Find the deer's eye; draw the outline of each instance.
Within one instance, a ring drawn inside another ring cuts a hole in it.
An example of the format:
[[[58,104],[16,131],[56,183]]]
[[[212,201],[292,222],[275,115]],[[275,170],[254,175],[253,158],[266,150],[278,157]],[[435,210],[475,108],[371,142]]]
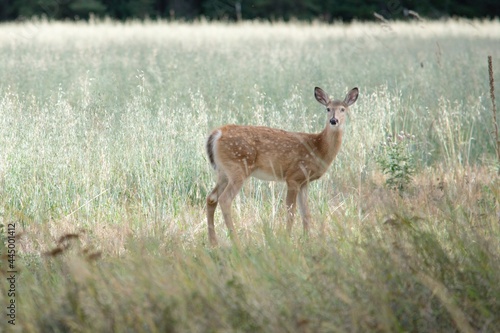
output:
[[[329,112],[332,110],[329,108],[326,109],[328,113]]]
[[[341,112],[345,112],[345,108],[341,108],[340,110]]]

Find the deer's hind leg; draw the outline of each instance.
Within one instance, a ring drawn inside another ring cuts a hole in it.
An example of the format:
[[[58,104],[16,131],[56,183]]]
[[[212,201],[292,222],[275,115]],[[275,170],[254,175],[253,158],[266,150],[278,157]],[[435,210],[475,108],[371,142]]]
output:
[[[227,185],[219,198],[219,202],[225,223],[227,227],[232,241],[237,245],[238,243],[238,238],[235,232],[232,218],[231,209],[232,203],[242,187],[246,179],[249,178],[253,170],[252,166],[248,166],[245,159],[242,161],[235,161],[227,162],[224,166],[224,171],[228,179]]]
[[[220,197],[226,188],[228,184],[228,178],[222,170],[218,170],[217,183],[212,192],[208,195],[206,200],[207,202],[207,218],[209,241],[212,247],[217,245],[217,238],[215,233],[214,218],[215,211]]]

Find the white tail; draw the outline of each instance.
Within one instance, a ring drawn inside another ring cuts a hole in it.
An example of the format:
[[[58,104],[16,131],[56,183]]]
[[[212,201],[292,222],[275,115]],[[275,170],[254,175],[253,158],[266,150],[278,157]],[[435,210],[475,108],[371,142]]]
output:
[[[343,101],[330,99],[326,93],[320,88],[316,87],[314,92],[317,101],[326,107],[327,115],[326,126],[321,133],[315,134],[292,132],[267,127],[253,126],[226,125],[214,130],[208,138],[206,146],[208,156],[212,165],[217,173],[217,184],[207,198],[207,218],[209,239],[212,246],[218,245],[214,227],[214,213],[219,201],[225,223],[233,240],[237,241],[231,216],[231,204],[246,179],[252,176],[260,179],[274,181],[285,181],[287,185],[286,207],[288,212],[287,219],[287,231],[291,233],[296,207],[297,196],[303,221],[304,233],[308,232],[310,217],[307,201],[307,191],[308,183],[321,177],[326,171],[338,153],[342,143],[343,127],[348,109],[358,99],[358,88],[354,88],[348,93]]]

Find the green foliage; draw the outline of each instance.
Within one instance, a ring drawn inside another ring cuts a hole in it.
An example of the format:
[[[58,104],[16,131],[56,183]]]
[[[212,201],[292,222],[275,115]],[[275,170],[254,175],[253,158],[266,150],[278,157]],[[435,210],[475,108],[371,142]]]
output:
[[[116,19],[143,18],[148,17],[153,18],[157,17],[168,18],[172,15],[176,18],[192,18],[202,16],[212,19],[224,19],[237,20],[239,10],[243,19],[283,19],[288,20],[296,18],[306,20],[320,19],[328,21],[339,20],[350,21],[354,19],[361,20],[374,20],[373,12],[379,13],[387,19],[401,19],[408,16],[408,10],[417,11],[421,16],[436,18],[444,16],[487,17],[492,18],[500,14],[500,6],[497,1],[489,0],[476,1],[473,6],[465,5],[460,1],[422,1],[398,0],[394,1],[372,0],[341,1],[335,0],[205,0],[198,1],[194,0],[92,0],[88,1],[82,0],[47,0],[43,1],[27,0],[9,0],[0,4],[0,20],[11,20],[20,17],[45,16],[52,19],[60,19],[89,18],[91,13],[100,16],[109,16]]]
[[[106,10],[106,6],[98,0],[79,0],[77,1],[71,1],[68,6],[68,10],[71,14],[68,15],[73,16],[77,16],[81,18],[88,18],[89,12],[101,16],[105,14]]]
[[[18,331],[28,332],[441,332],[493,331],[500,326],[500,223],[500,179],[480,163],[492,160],[491,124],[484,65],[476,60],[499,51],[499,22],[450,21],[414,24],[392,23],[390,32],[382,25],[353,23],[348,25],[261,23],[230,25],[214,22],[187,23],[156,21],[122,23],[96,20],[89,23],[33,21],[0,26],[0,72],[9,79],[0,82],[0,223],[16,222]],[[314,100],[313,86],[323,86],[336,100],[344,97],[348,89],[358,85],[361,95],[350,113],[339,155],[322,179],[310,184],[311,234],[306,239],[297,220],[291,238],[285,236],[284,184],[251,180],[247,182],[233,205],[236,229],[242,247],[232,247],[219,210],[216,214],[216,229],[221,247],[208,249],[205,202],[215,177],[203,149],[208,132],[224,122],[270,126],[292,131],[319,132],[325,126],[324,109]],[[403,195],[379,186],[368,171],[374,166],[371,149],[379,143],[387,124],[416,134],[419,144],[408,138],[380,148],[379,153],[386,162],[413,176],[412,189]],[[7,283],[0,283],[0,306],[7,294]],[[406,168],[409,160],[425,163],[426,168]],[[2,319],[0,332],[13,329]],[[437,44],[442,45],[442,54],[436,59]],[[0,266],[4,275],[5,256]]]
[[[379,152],[376,160],[382,171],[387,176],[386,183],[390,188],[403,191],[409,186],[415,173],[415,167],[416,167],[412,151],[415,146],[414,142],[415,136],[401,132],[395,136],[391,135],[387,135],[387,141],[380,143]]]

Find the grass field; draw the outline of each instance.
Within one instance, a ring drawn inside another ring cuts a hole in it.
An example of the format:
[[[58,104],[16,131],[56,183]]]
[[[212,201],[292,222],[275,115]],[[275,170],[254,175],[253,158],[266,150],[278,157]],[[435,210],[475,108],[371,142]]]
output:
[[[500,21],[491,22],[471,21],[426,22],[377,24],[227,23],[128,22],[52,23],[37,21],[0,25],[0,217],[3,228],[1,235],[0,331],[35,332],[499,332],[500,322],[500,190],[486,56],[492,55],[498,94],[500,83]],[[324,108],[314,100],[313,87],[320,86],[336,98],[343,98],[350,87],[359,86],[360,97],[352,109],[340,154],[325,175],[310,186],[309,202],[313,219],[310,236],[305,238],[298,220],[291,238],[285,236],[284,184],[250,180],[232,205],[241,248],[231,246],[219,209],[216,213],[216,230],[221,246],[212,250],[208,245],[204,200],[216,181],[203,148],[210,129],[226,123],[262,125],[296,131],[319,132],[324,126]],[[15,326],[8,323],[9,306],[15,300]],[[13,285],[8,279],[11,263],[17,271]],[[15,263],[7,254],[15,245]]]

